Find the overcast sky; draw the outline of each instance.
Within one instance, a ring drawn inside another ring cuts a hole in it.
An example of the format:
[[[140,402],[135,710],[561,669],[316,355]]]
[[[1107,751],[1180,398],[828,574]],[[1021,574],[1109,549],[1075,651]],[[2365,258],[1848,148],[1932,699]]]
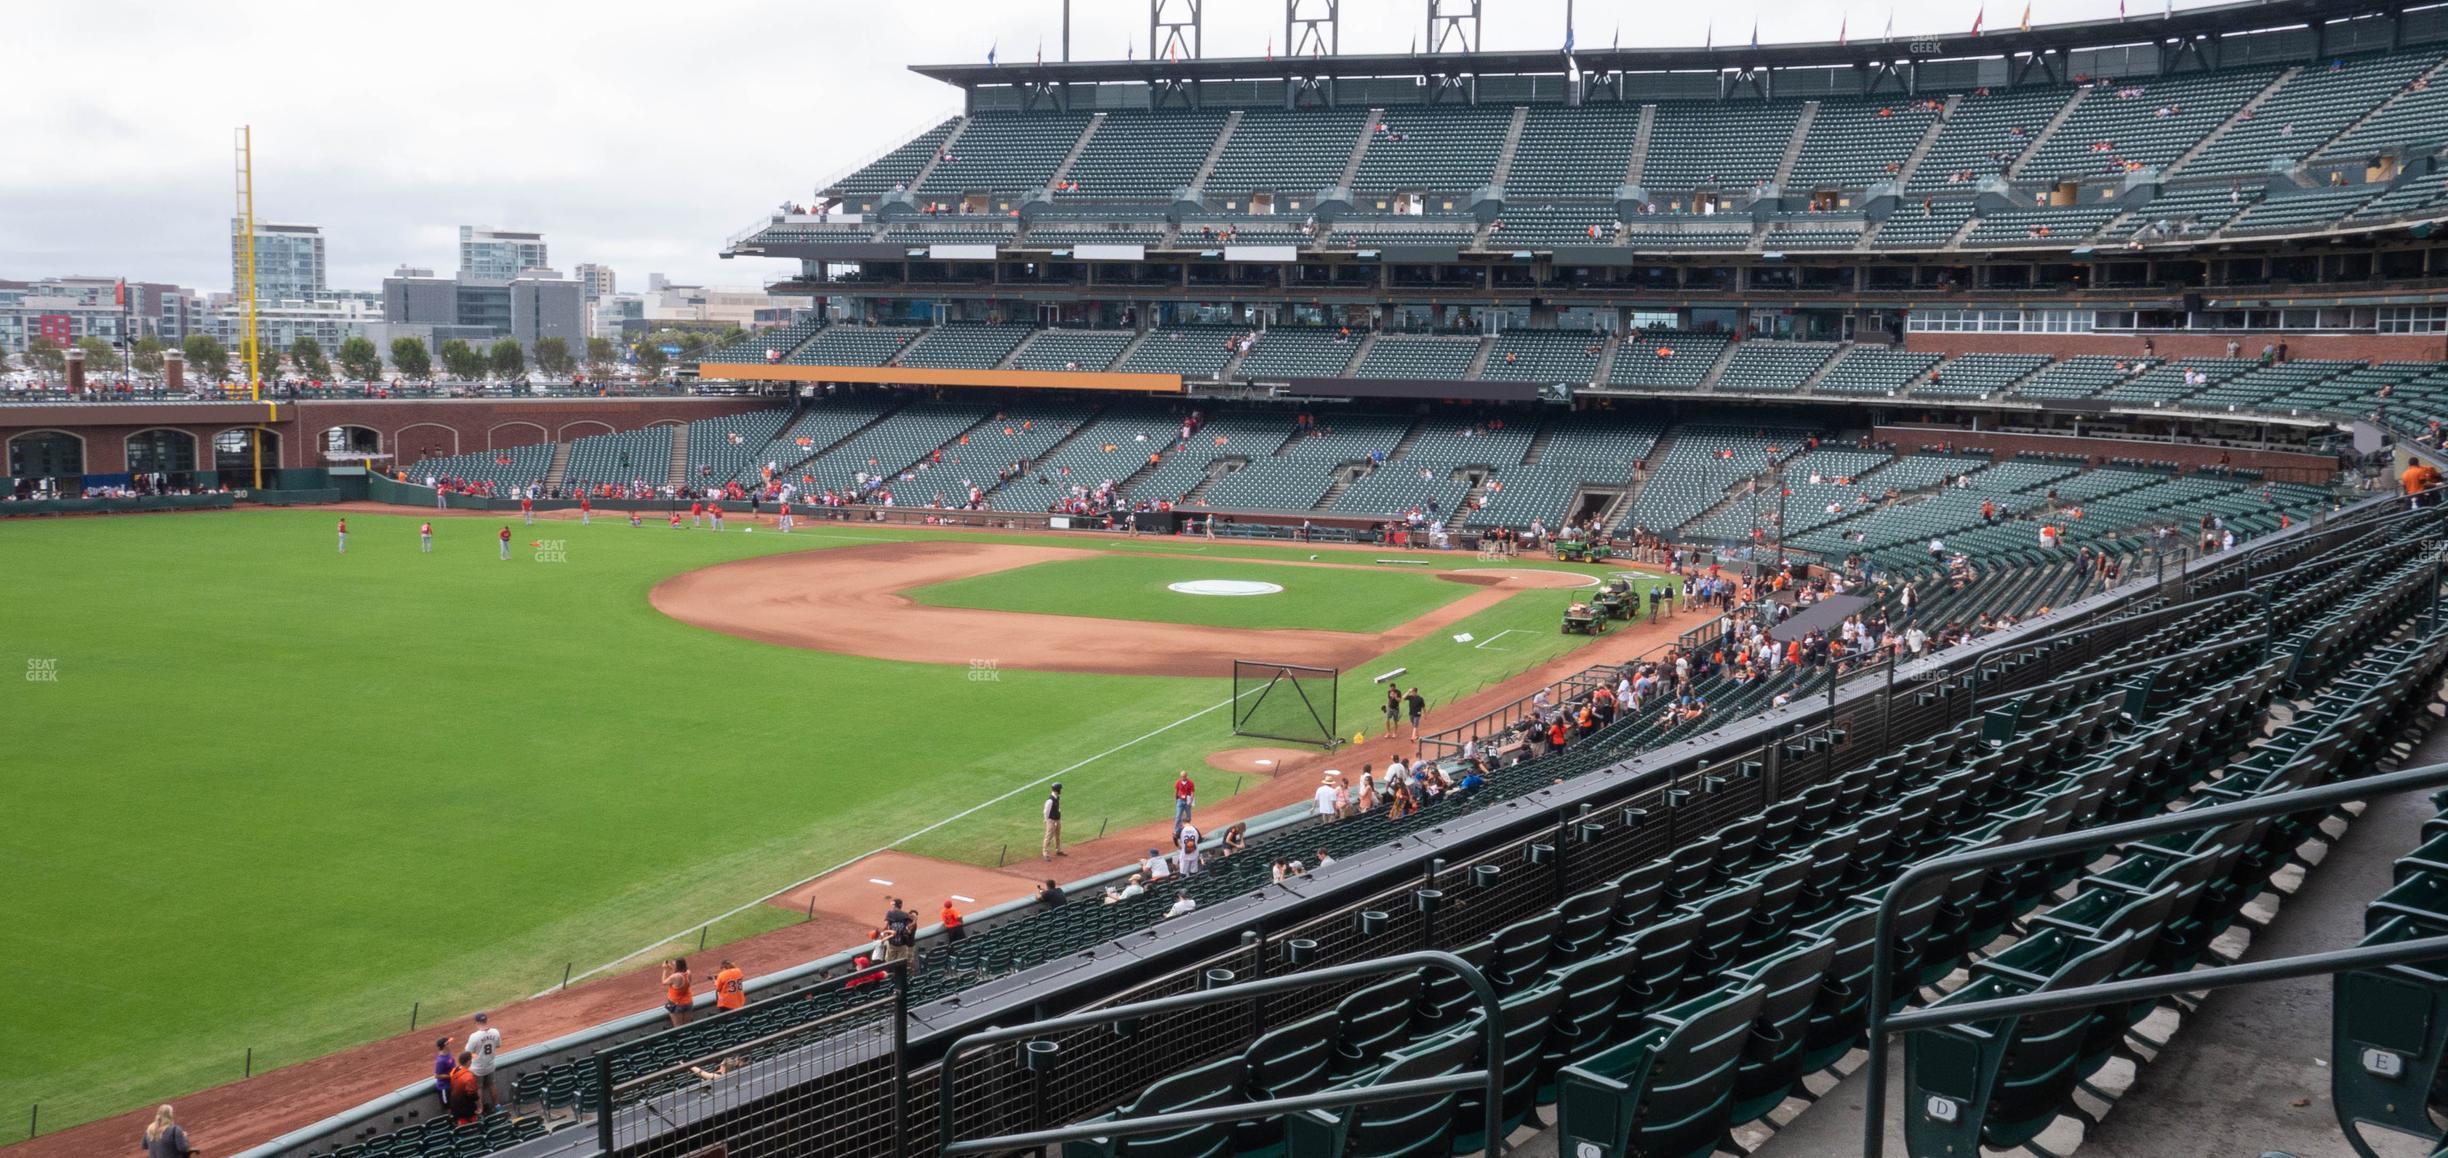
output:
[[[561,271],[588,260],[613,265],[625,290],[643,288],[649,270],[716,285],[760,284],[788,269],[786,262],[718,259],[722,242],[785,197],[805,200],[817,186],[957,108],[956,91],[907,73],[910,63],[981,62],[993,46],[1004,64],[1059,58],[1061,0],[946,0],[909,4],[742,0],[639,4],[618,0],[436,0],[390,5],[272,0],[184,3],[81,0],[11,6],[5,58],[14,99],[0,103],[0,278],[93,273],[227,290],[234,126],[253,125],[258,220],[324,225],[334,287],[372,289],[397,264],[453,269],[459,224],[543,230]],[[1880,35],[1891,5],[1755,0],[1669,5],[1622,0],[1577,0],[1578,44],[1652,46],[1746,42],[1756,16],[1762,42],[1832,40],[1842,19],[1856,40]],[[1072,0],[1075,60],[1147,53],[1146,0]],[[1405,52],[1421,38],[1426,0],[1342,0],[1344,52]],[[1205,55],[1256,55],[1283,34],[1281,0],[1208,0]],[[1561,46],[1566,0],[1488,0],[1486,50]],[[1892,7],[1896,35],[1963,33],[1981,0],[1898,0]],[[2115,16],[2119,0],[2033,0],[2035,23]],[[1989,0],[1988,28],[2017,23],[2024,0]],[[2135,16],[2157,13],[2160,2],[2131,0]]]

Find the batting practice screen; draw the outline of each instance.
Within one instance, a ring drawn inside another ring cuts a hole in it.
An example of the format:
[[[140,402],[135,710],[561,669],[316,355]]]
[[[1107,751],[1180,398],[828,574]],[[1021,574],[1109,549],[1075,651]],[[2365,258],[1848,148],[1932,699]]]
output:
[[[1336,712],[1339,669],[1255,660],[1233,661],[1233,734],[1332,747],[1339,742]]]

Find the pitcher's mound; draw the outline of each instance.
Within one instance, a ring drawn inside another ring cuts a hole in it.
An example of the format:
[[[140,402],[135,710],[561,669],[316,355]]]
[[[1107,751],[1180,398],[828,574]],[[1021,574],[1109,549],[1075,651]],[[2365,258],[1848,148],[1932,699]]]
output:
[[[1443,573],[1441,577],[1455,581],[1520,588],[1579,588],[1600,586],[1599,578],[1579,573],[1539,568],[1514,568],[1488,567],[1484,568],[1465,568]]]
[[[1323,754],[1315,750],[1260,747],[1221,751],[1210,754],[1205,760],[1211,767],[1228,772],[1272,776],[1284,770],[1301,767],[1305,762],[1319,758]]]
[[[964,912],[1034,895],[1040,862],[1036,845],[1016,851],[1014,863],[1003,871],[891,850],[871,855],[828,875],[768,899],[776,907],[819,916],[829,915],[879,928],[892,897],[901,897],[923,925],[933,924],[945,899],[950,899]]]

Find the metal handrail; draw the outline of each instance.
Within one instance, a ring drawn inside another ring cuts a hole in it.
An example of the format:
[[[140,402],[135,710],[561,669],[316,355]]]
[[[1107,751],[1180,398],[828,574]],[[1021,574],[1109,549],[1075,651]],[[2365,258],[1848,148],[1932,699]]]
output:
[[[1967,1022],[2002,1016],[2076,1008],[2373,966],[2448,958],[2448,937],[2430,938],[2390,946],[2348,950],[2039,993],[1890,1015],[1893,924],[1899,902],[1918,881],[1953,871],[1990,868],[2096,849],[2128,840],[2217,826],[2223,823],[2307,812],[2332,805],[2448,785],[2448,762],[2316,787],[2296,790],[2008,844],[1997,844],[1922,861],[1910,866],[1887,886],[1876,914],[1868,1012],[1865,1114],[1862,1155],[1877,1158],[1884,1153],[1888,1034],[1898,1030]]]
[[[1420,950],[1380,959],[1321,968],[1022,1024],[967,1032],[951,1041],[938,1065],[939,1153],[947,1157],[1024,1149],[1083,1139],[1160,1133],[1192,1126],[1255,1119],[1308,1110],[1397,1100],[1426,1094],[1466,1090],[1483,1084],[1484,1135],[1487,1154],[1500,1157],[1506,1149],[1502,1130],[1504,1047],[1500,1000],[1481,970],[1454,954],[1436,950]],[[1067,1029],[1094,1026],[1351,978],[1401,972],[1429,964],[1452,971],[1471,988],[1483,1011],[1485,1069],[1479,1071],[1113,1121],[1085,1123],[1034,1132],[955,1142],[953,1082],[958,1058],[965,1047],[1022,1039]],[[909,1154],[907,1131],[897,1131],[894,1153],[901,1158]]]
[[[2164,668],[2171,661],[2222,653],[2249,646],[2266,649],[2271,641],[2264,635],[2252,635],[2222,643],[2212,644],[2156,656],[2140,661],[2097,670],[2078,670],[2076,674],[2037,685],[1982,695],[1975,691],[1974,702],[1975,709],[2001,700],[2021,698],[2071,685],[2093,684],[2101,680],[2143,671]]]
[[[791,1036],[809,1035],[867,1007],[850,1007],[819,1019],[689,1059],[657,1071],[615,1084],[611,1075],[614,1056],[688,1031],[685,1024],[595,1053],[590,1061],[597,1085],[597,1139],[601,1156],[617,1153],[615,1132],[616,1094],[651,1084],[718,1054],[738,1053]],[[909,1069],[908,1060],[909,1025],[908,980],[910,960],[894,959],[858,968],[840,980],[844,987],[862,978],[885,981],[892,1004],[891,1037],[893,1118],[897,1124],[905,1117]]]
[[[1419,743],[1423,752],[1436,749],[1460,751],[1465,741],[1476,740],[1501,731],[1524,718],[1537,693],[1512,700],[1482,713],[1468,721],[1422,737]],[[1613,679],[1595,680],[1592,674],[1603,671],[1610,673],[1648,661],[1673,645],[1660,646],[1618,662],[1596,664],[1543,686],[1541,690],[1551,695],[1555,704],[1562,704],[1602,685],[1612,687]]]

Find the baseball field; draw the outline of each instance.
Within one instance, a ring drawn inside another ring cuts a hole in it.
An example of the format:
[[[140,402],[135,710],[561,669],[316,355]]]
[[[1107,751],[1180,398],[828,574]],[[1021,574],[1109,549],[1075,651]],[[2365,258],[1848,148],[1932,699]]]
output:
[[[940,532],[830,523],[791,534],[631,528],[623,518],[517,524],[504,562],[495,519],[437,519],[433,552],[419,551],[416,514],[351,513],[344,556],[328,510],[213,515],[0,522],[11,593],[0,605],[0,871],[7,881],[0,942],[28,980],[0,994],[0,1118],[40,1103],[44,1132],[213,1084],[296,1062],[406,1028],[413,1006],[436,1018],[527,996],[579,971],[637,956],[746,905],[702,935],[719,944],[798,920],[758,897],[879,849],[985,864],[1036,844],[1039,786],[1059,775],[1075,824],[1147,822],[1168,815],[1173,772],[1250,742],[1228,734],[1231,656],[1342,665],[1342,732],[1367,725],[1383,692],[1367,676],[1396,667],[1440,705],[1588,643],[1556,631],[1566,585],[1601,571],[1426,555],[1427,566],[1380,564],[1371,552],[1225,542]],[[1208,579],[1282,588],[1260,596],[1199,596],[1171,588]]]

